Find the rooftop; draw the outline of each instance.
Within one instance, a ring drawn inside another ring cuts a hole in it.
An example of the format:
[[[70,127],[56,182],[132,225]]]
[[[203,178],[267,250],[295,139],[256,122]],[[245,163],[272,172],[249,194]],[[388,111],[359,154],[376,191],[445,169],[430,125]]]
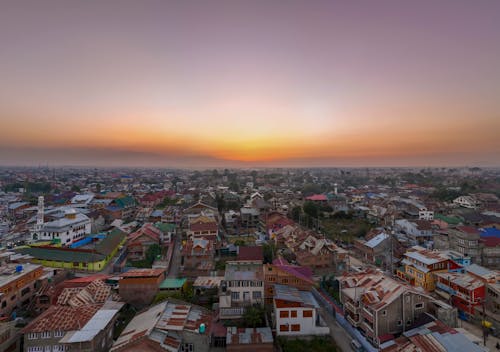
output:
[[[253,328],[246,328],[228,327],[226,335],[226,345],[234,344],[233,345],[243,344],[247,345],[250,344],[273,343],[273,338],[271,330],[269,327]]]
[[[146,269],[133,269],[119,275],[123,278],[136,278],[153,277],[157,277],[165,273],[165,269],[150,269],[144,268]]]
[[[319,305],[314,297],[311,292],[307,291],[302,291],[290,286],[275,284],[275,292],[274,299],[295,302],[300,303],[307,306],[319,307]]]

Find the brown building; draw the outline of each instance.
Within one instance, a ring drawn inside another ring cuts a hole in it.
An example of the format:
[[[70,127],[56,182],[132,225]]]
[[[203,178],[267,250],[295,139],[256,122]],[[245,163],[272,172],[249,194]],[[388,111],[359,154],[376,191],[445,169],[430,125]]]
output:
[[[282,258],[274,260],[273,264],[264,264],[264,279],[265,299],[267,303],[271,304],[274,296],[274,285],[279,284],[291,286],[300,290],[304,290],[310,291],[315,284],[314,280],[312,278],[312,271],[308,268],[289,264]]]
[[[18,308],[27,307],[31,302],[38,288],[37,286],[37,282],[43,274],[43,266],[27,263],[20,264],[2,261],[0,267],[0,316],[9,317],[13,310]]]
[[[133,269],[120,275],[119,286],[119,293],[125,302],[140,307],[148,305],[152,302],[154,298],[159,291],[159,287],[161,283],[165,278],[165,269]]]
[[[214,258],[215,250],[213,241],[203,238],[195,238],[195,239],[187,241],[182,250],[181,267],[184,276],[194,277],[201,276],[208,276],[213,269],[214,271]]]

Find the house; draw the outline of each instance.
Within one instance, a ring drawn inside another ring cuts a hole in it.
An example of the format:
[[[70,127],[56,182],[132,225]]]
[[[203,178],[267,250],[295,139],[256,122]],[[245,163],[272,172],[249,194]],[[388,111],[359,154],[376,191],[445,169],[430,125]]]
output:
[[[57,304],[52,306],[32,321],[23,329],[24,337],[24,347],[26,352],[46,351],[59,352],[70,350],[75,350],[85,352],[107,352],[113,343],[113,330],[118,314],[125,303],[108,300],[109,288],[101,290],[98,288],[106,288],[102,282],[92,283],[84,288],[66,289],[60,294]],[[93,285],[91,289],[87,287]]]
[[[202,307],[193,305],[180,301],[166,301],[153,306],[146,310],[141,312],[135,316],[125,328],[109,351],[116,352],[133,352],[137,351],[150,352],[163,351],[208,352],[210,348],[210,339],[213,317],[211,312]]]
[[[210,215],[209,214],[214,216],[218,214],[218,212],[217,208],[216,208],[204,203],[200,200],[194,204],[184,210],[184,214],[189,215],[199,215],[204,212],[206,215]]]
[[[310,268],[289,264],[284,258],[275,259],[272,264],[264,264],[264,279],[265,297],[266,303],[271,304],[275,293],[274,288],[274,284],[288,285],[303,291],[309,291],[315,284],[313,277],[313,273]]]
[[[119,293],[125,302],[133,305],[139,307],[145,306],[151,303],[158,292],[161,283],[165,278],[165,269],[133,269],[121,274],[120,273],[119,288]]]
[[[328,201],[328,199],[326,195],[324,194],[315,194],[305,198],[306,201],[308,201],[319,204],[323,204],[326,205]]]
[[[202,214],[187,218],[189,223],[188,227],[187,236],[189,239],[200,238],[202,237],[213,241],[217,241],[218,235],[218,225],[217,221],[214,216],[202,213]]]
[[[11,262],[8,258],[15,253],[8,252],[4,252],[5,256],[1,259],[0,272],[0,316],[5,317],[9,317],[14,310],[25,308],[32,302],[37,290],[37,282],[44,274],[42,265],[27,263],[22,264]]]
[[[276,284],[274,289],[275,293],[273,300],[273,304],[276,333],[279,336],[292,336],[315,335],[328,335],[330,332],[329,328],[321,319],[319,313],[320,306],[310,291],[302,291],[290,286]]]
[[[388,251],[390,251],[391,245],[391,239],[389,235],[383,232],[374,237],[367,241],[360,239],[355,239],[354,244],[355,250],[359,253],[364,261],[370,263],[376,264],[380,264],[387,261],[387,257],[389,257]]]
[[[293,249],[298,264],[305,267],[316,268],[332,267],[339,268],[345,267],[345,261],[347,257],[347,251],[339,247],[330,240],[321,238],[317,238],[310,234],[301,244]]]
[[[150,223],[146,223],[137,231],[129,235],[127,241],[128,259],[134,261],[143,260],[146,258],[146,254],[149,247],[153,245],[160,245],[160,239],[162,236],[162,232],[157,227]]]
[[[481,265],[482,263],[481,249],[482,245],[480,241],[480,232],[477,228],[469,226],[460,226],[448,230],[448,237],[450,249],[471,257],[473,263]]]
[[[226,351],[229,352],[272,352],[274,351],[273,342],[274,342],[271,328],[267,327],[253,328],[238,328],[234,326],[227,328],[226,341]]]
[[[377,348],[386,341],[392,340],[398,335],[411,327],[424,313],[431,313],[439,319],[446,318],[446,323],[451,326],[456,326],[456,313],[452,307],[408,286],[402,284],[378,271],[368,269],[364,271],[355,273],[346,273],[338,278],[340,286],[340,299],[343,305],[345,319],[354,327],[360,329],[367,340]]]
[[[434,274],[436,279],[436,292],[442,295],[446,299],[451,300],[453,306],[457,308],[459,315],[465,320],[470,319],[466,316],[473,316],[475,309],[481,306],[485,298],[485,283],[471,275],[466,273],[442,272],[438,272]]]
[[[483,265],[495,269],[500,269],[500,229],[490,227],[480,229],[480,240],[482,247],[482,256],[481,260]]]
[[[478,208],[479,204],[479,203],[474,197],[470,196],[460,196],[453,200],[453,204],[457,205],[461,207],[470,209],[474,209]]]
[[[190,277],[194,277],[206,275],[209,275],[214,268],[215,245],[213,241],[203,238],[198,238],[190,239],[182,246],[181,270],[184,275]]]
[[[435,276],[432,274],[439,272],[448,272],[451,268],[451,270],[459,268],[459,265],[449,259],[447,255],[439,251],[433,250],[428,250],[419,246],[412,246],[403,256],[402,263],[404,267],[397,269],[397,276],[411,285],[423,288],[428,291],[433,291],[435,287]]]
[[[433,234],[432,223],[426,220],[417,220],[399,219],[395,221],[395,228],[404,234],[408,241],[412,245],[425,245],[430,242],[433,238]]]
[[[258,304],[262,305],[264,302],[264,292],[263,269],[261,261],[227,261],[224,278],[220,285],[219,300],[219,314],[221,319],[233,319],[242,318],[247,306]]]
[[[6,321],[0,322],[0,351],[15,352],[19,352],[21,345],[20,332],[20,328],[16,328],[17,322],[13,320],[14,321]]]
[[[251,207],[244,207],[240,209],[240,231],[244,233],[252,233],[256,231],[260,228],[260,213],[259,209]]]

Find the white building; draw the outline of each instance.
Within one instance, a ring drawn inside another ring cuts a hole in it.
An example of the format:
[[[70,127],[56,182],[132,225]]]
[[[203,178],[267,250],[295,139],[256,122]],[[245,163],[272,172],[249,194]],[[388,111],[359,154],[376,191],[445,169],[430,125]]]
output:
[[[276,326],[276,334],[284,336],[315,335],[326,335],[330,333],[328,326],[321,320],[318,312],[319,306],[312,293],[308,291],[302,291],[290,286],[275,284],[275,294],[273,299],[273,303]]]
[[[83,214],[77,213],[75,209],[68,209],[65,213],[64,217],[47,223],[37,223],[37,224],[31,234],[32,241],[43,241],[60,240],[61,245],[69,245],[83,238],[91,233],[91,222],[90,218]]]
[[[427,210],[427,208],[423,207],[419,209],[419,220],[434,220],[434,211]]]
[[[462,207],[467,208],[474,209],[478,207],[479,205],[477,201],[471,196],[461,196],[453,200],[453,203]]]
[[[263,304],[264,296],[263,267],[261,261],[227,261],[224,279],[221,283],[221,288],[219,296],[220,317],[226,319],[239,318],[245,313],[245,307],[257,304]]]

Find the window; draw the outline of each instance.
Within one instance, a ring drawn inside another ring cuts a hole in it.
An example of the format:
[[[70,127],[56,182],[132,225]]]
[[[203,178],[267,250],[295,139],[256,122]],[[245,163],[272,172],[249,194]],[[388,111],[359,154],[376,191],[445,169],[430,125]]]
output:
[[[296,318],[297,316],[297,311],[293,310],[291,312],[291,316],[292,318]]]
[[[387,311],[385,310],[384,309],[381,313],[382,316],[386,316],[387,315]]]
[[[303,317],[306,318],[306,317],[308,318],[312,317],[312,310],[307,310],[303,311]]]
[[[4,301],[3,300],[1,307],[4,308],[6,307],[6,303],[8,302]]]
[[[239,300],[240,298],[240,293],[238,292],[231,292],[231,296],[232,300]]]
[[[289,331],[289,326],[285,324],[281,325],[280,326],[280,331],[284,332]]]
[[[259,291],[255,291],[253,292],[252,293],[253,299],[261,299],[262,295],[263,294]]]
[[[46,331],[41,333],[41,338],[44,339],[49,338],[51,337],[51,333],[50,331]]]
[[[28,333],[28,335],[27,335],[29,340],[33,340],[38,338],[38,333]]]
[[[194,350],[194,345],[191,343],[185,343],[181,345],[181,347],[180,351],[183,352],[193,352]]]
[[[54,337],[63,337],[65,333],[63,332],[65,331],[58,331],[60,330],[54,332]]]
[[[400,320],[397,321],[397,326],[401,326],[402,325],[402,321]]]
[[[422,302],[423,303],[418,303],[415,305],[415,309],[420,309],[424,308],[424,303]]]
[[[292,324],[291,327],[291,331],[300,331],[300,324]]]
[[[33,346],[28,348],[28,352],[43,352],[43,347],[39,346]]]
[[[289,316],[289,311],[280,311],[280,318],[288,318]]]

